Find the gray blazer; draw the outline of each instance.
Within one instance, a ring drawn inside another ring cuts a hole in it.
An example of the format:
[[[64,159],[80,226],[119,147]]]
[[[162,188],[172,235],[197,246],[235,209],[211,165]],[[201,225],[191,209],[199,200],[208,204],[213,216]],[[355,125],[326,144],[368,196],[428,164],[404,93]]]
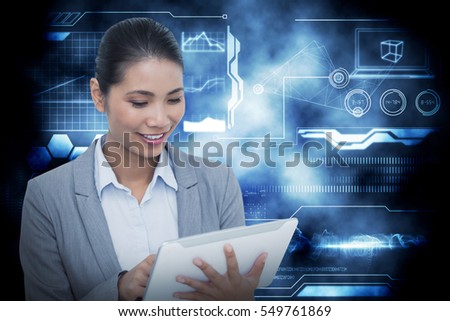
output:
[[[20,258],[24,274],[25,300],[118,300],[117,279],[121,270],[94,182],[94,159],[95,141],[85,152],[74,160],[29,180],[23,203],[20,242]],[[231,169],[223,166],[213,168],[207,166],[200,160],[171,147],[168,152],[174,164],[174,172],[178,185],[177,197],[179,237],[237,226],[245,224],[242,196],[239,184]]]

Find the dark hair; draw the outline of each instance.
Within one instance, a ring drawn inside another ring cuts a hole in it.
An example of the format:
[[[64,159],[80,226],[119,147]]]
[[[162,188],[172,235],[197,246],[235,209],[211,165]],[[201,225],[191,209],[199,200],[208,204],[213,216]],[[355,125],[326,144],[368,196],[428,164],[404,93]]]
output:
[[[105,33],[99,45],[96,60],[96,68],[95,75],[99,83],[101,91],[107,95],[111,86],[122,81],[127,68],[133,64],[148,58],[156,58],[169,60],[178,64],[183,68],[183,61],[178,43],[172,32],[164,25],[149,18],[140,18],[136,17],[123,20],[110,27]]]

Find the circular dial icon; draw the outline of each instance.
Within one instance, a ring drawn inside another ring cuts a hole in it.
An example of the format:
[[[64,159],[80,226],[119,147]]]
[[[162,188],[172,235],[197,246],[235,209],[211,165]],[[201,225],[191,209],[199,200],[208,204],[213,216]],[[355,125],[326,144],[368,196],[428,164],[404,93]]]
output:
[[[380,100],[380,107],[384,113],[390,116],[396,116],[401,114],[405,109],[407,105],[407,100],[405,95],[400,90],[396,89],[388,89],[381,95]]]
[[[430,89],[427,89],[427,90],[420,92],[417,96],[415,101],[415,105],[419,112],[424,116],[431,116],[435,114],[439,109],[441,104],[439,95],[434,91]]]
[[[348,112],[352,115],[359,118],[360,117],[367,113],[371,106],[371,99],[369,94],[365,91],[361,89],[352,89],[346,96],[344,102],[345,107]]]

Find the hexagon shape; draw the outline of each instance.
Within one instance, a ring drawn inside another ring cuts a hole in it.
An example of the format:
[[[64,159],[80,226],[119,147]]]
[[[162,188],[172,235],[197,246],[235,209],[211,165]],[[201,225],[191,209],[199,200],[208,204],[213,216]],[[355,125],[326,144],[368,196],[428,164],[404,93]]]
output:
[[[49,142],[47,146],[51,154],[54,158],[64,158],[68,157],[73,147],[73,145],[68,136],[69,135],[63,134],[54,134]]]
[[[46,170],[52,158],[49,152],[46,147],[32,147],[31,151],[29,152],[27,160],[28,164],[32,170]]]
[[[69,159],[69,160],[73,160],[86,151],[88,147],[82,146],[76,146],[76,148],[75,146],[70,154]]]

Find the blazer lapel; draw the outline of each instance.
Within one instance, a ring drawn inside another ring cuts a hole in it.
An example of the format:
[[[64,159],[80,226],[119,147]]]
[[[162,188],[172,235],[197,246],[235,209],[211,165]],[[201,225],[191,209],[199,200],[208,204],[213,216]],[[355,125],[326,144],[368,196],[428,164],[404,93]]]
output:
[[[202,233],[202,218],[200,198],[198,188],[198,182],[193,168],[189,160],[189,156],[168,144],[168,152],[174,168],[174,174],[178,184],[177,199],[178,219],[179,237],[187,236]]]
[[[98,264],[106,279],[121,269],[117,258],[102,207],[97,192],[95,185],[94,171],[95,153],[95,142],[93,142],[86,152],[78,157],[74,162],[74,172],[75,192],[80,215],[84,224],[85,229],[93,251],[97,259]]]
[[[117,258],[102,207],[97,192],[95,185],[94,160],[95,162],[95,142],[93,142],[86,151],[74,161],[74,172],[75,192],[80,215],[84,223],[84,226],[93,251],[97,259],[98,264],[106,278],[120,270],[120,265]],[[174,165],[174,173],[178,185],[177,198],[178,220],[179,236],[182,237],[202,233],[202,216],[200,198],[197,178],[193,167],[189,160],[189,156],[178,150],[175,153],[169,145],[168,151],[171,159]]]

